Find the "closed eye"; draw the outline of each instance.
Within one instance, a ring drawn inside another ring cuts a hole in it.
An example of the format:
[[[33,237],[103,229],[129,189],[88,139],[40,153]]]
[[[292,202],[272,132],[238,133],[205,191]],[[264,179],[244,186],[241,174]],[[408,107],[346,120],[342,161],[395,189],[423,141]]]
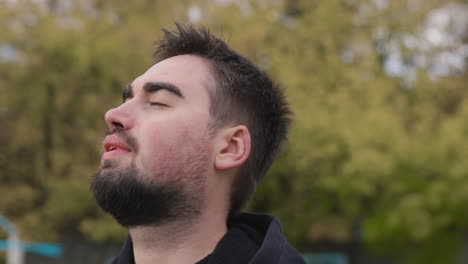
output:
[[[169,107],[168,106],[168,105],[162,103],[156,102],[149,102],[150,105],[161,106]]]

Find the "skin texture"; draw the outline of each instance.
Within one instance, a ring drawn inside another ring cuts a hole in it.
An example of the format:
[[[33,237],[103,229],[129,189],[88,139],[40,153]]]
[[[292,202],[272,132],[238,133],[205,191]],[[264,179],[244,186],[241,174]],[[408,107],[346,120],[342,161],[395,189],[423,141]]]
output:
[[[206,62],[199,58],[192,56],[177,56],[154,65],[146,72],[132,82],[133,98],[127,99],[125,103],[116,108],[109,110],[105,115],[105,120],[111,129],[116,125],[112,123],[119,123],[137,139],[140,146],[146,146],[141,148],[137,156],[125,155],[118,157],[120,166],[127,166],[131,160],[135,160],[136,166],[146,172],[160,171],[160,175],[165,175],[172,170],[177,170],[176,158],[186,152],[193,152],[193,142],[200,140],[207,140],[207,125],[210,117],[209,112],[209,100],[208,93],[203,84],[210,81],[211,77],[206,71]],[[184,95],[183,99],[163,90],[153,93],[145,93],[142,88],[144,84],[151,81],[170,82],[180,88]],[[183,65],[194,61],[204,66],[205,70],[187,65]],[[158,102],[168,106],[150,105],[150,102]],[[180,78],[180,71],[184,71],[184,78]],[[213,163],[213,156],[207,162]]]
[[[155,210],[157,203],[179,201],[171,208],[170,213],[159,213],[157,218],[146,217],[144,222],[135,221],[128,227],[133,241],[136,264],[155,263],[194,263],[211,253],[227,230],[226,223],[231,185],[238,169],[248,157],[250,152],[250,133],[244,125],[228,124],[218,129],[214,135],[210,135],[208,127],[210,120],[210,100],[208,91],[214,82],[209,63],[205,59],[192,55],[181,55],[158,62],[131,83],[131,96],[121,105],[108,111],[105,115],[105,119],[111,133],[104,141],[105,150],[101,162],[101,168],[95,177],[104,181],[117,182],[116,186],[125,192],[128,186],[119,186],[119,177],[134,177],[139,182],[149,186],[164,186],[177,189],[176,194],[164,199],[148,196],[155,201],[145,202],[146,210]],[[164,90],[148,93],[143,87],[150,82],[169,83],[179,89],[182,96]],[[97,188],[92,191],[98,197],[106,188]],[[117,149],[110,151],[109,145],[116,146]],[[130,169],[139,173],[125,173]]]

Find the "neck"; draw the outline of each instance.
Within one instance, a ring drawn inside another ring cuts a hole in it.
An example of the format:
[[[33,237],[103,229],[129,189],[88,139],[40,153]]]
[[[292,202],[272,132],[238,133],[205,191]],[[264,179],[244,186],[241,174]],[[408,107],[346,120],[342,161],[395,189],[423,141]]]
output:
[[[197,216],[194,218],[180,221],[176,221],[162,225],[156,226],[143,226],[130,228],[130,234],[132,238],[135,264],[166,263],[170,264],[175,263],[195,263],[210,254],[227,231],[226,220],[223,214],[210,213]]]

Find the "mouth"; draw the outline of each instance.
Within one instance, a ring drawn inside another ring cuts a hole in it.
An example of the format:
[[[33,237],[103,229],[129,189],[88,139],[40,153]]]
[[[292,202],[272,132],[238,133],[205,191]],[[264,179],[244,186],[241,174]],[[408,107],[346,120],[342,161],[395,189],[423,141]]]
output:
[[[129,152],[131,151],[128,147],[120,145],[113,143],[105,143],[104,146],[104,150],[105,152],[109,152],[114,151],[120,149]]]
[[[111,135],[111,136],[106,137],[103,143],[103,146],[104,152],[102,156],[102,160],[106,160],[118,157],[129,153],[133,151],[116,136]]]

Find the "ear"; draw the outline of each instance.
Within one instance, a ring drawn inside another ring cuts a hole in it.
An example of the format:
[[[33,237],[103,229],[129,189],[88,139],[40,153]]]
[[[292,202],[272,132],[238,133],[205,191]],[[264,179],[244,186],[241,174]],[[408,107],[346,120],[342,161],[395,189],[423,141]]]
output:
[[[217,170],[226,170],[234,168],[239,167],[246,161],[250,154],[251,144],[251,139],[249,131],[247,127],[243,125],[238,125],[238,126],[226,128],[219,129],[217,151],[214,165]]]

